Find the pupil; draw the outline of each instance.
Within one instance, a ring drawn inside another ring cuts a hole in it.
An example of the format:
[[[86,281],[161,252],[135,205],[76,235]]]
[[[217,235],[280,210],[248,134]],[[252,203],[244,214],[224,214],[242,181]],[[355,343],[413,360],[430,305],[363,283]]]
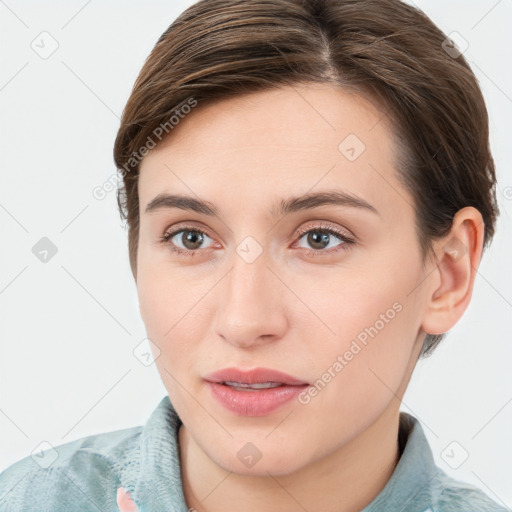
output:
[[[318,248],[323,248],[328,245],[330,235],[326,233],[312,232],[311,234],[310,232],[308,243],[310,243],[313,247]],[[320,247],[316,247],[316,243],[320,245]]]
[[[197,248],[196,245],[200,245],[201,241],[202,243],[202,238],[203,238],[201,234],[195,231],[188,231],[184,234],[183,241],[184,245],[189,249],[192,249]],[[189,246],[189,242],[191,245],[193,246]]]

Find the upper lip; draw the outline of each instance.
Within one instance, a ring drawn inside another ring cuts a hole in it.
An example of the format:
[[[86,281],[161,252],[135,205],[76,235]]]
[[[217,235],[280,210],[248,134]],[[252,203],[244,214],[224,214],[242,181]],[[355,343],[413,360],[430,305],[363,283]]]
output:
[[[305,381],[297,378],[280,371],[268,368],[261,367],[249,370],[244,370],[232,367],[212,372],[204,377],[207,381],[220,383],[228,381],[252,384],[258,383],[275,382],[290,385],[300,385],[309,384]]]

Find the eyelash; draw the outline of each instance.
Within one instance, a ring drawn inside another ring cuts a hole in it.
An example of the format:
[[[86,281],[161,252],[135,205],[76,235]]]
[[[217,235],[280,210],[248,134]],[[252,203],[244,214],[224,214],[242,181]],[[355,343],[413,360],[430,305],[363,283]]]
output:
[[[319,225],[300,229],[294,236],[299,240],[306,234],[310,232],[333,235],[338,238],[343,242],[337,248],[328,250],[317,250],[313,249],[306,252],[309,257],[315,257],[324,254],[332,254],[342,250],[348,251],[355,242],[355,240],[349,237],[336,228]],[[170,241],[176,234],[188,231],[194,232],[206,235],[211,238],[208,233],[193,226],[182,226],[174,231],[165,233],[159,240],[161,244],[168,245],[168,249],[173,253],[192,257],[202,250],[195,250],[184,250],[173,245]]]

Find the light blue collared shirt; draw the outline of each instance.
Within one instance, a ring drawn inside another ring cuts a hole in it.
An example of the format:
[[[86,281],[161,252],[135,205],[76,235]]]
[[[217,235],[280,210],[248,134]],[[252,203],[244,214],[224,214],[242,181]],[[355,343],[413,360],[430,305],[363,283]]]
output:
[[[180,470],[178,432],[181,421],[166,395],[160,402],[145,425],[86,437],[47,450],[40,455],[28,456],[14,463],[0,474],[0,512],[88,511],[117,512],[117,489],[122,486],[128,491],[141,512],[163,511],[168,512],[190,512],[184,498]],[[419,421],[407,413],[401,411],[399,434],[402,454],[390,479],[382,490],[362,512],[508,512],[504,506],[499,505],[473,485],[453,479],[435,465],[432,453]]]

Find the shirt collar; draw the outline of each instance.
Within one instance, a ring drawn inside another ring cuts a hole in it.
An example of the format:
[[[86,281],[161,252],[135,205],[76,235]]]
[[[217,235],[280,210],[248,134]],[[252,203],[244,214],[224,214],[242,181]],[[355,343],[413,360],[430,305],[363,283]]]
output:
[[[430,490],[432,480],[437,476],[439,469],[436,465],[429,445],[421,425],[415,417],[401,410],[399,421],[399,442],[401,446],[401,455],[393,474],[379,494],[360,512],[379,512],[383,510],[393,510],[399,512],[405,512],[413,509],[427,512],[431,502]]]
[[[132,497],[136,503],[147,504],[149,510],[166,510],[172,512],[188,511],[183,492],[179,455],[178,432],[182,422],[166,394],[162,399],[142,430],[140,442],[140,461],[138,474],[135,483],[129,486],[133,490]],[[401,455],[395,470],[383,489],[361,512],[380,512],[385,509],[406,512],[411,505],[416,510],[426,510],[429,506],[430,498],[429,485],[438,472],[431,450],[420,423],[415,417],[402,411],[399,420],[399,440]]]
[[[187,507],[183,493],[179,455],[178,432],[182,422],[173,407],[167,394],[162,399],[148,420],[142,431],[140,443],[140,463],[139,472],[132,497],[136,503],[144,504],[147,510],[165,510],[171,512],[180,512],[187,511]]]

